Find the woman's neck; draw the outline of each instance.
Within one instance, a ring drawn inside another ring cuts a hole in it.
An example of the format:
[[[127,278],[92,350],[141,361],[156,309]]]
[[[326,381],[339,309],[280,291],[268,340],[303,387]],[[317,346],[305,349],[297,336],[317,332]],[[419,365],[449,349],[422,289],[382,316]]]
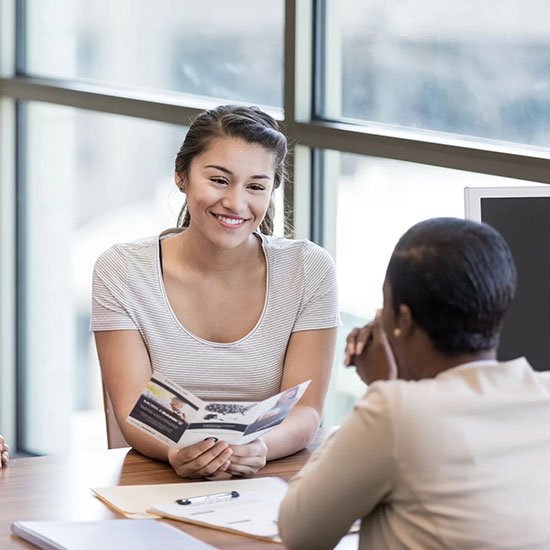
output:
[[[440,373],[455,367],[468,363],[478,361],[485,361],[496,360],[496,350],[492,349],[479,352],[471,353],[464,353],[457,355],[446,355],[434,350],[427,356],[423,357],[417,368],[411,368],[412,379],[434,378]]]
[[[178,259],[190,269],[207,274],[213,274],[217,272],[227,273],[232,271],[237,272],[248,269],[251,264],[257,261],[262,254],[259,239],[255,234],[251,234],[248,239],[235,248],[225,248],[217,247],[210,241],[204,238],[201,233],[190,227],[176,236],[177,242],[176,251]]]

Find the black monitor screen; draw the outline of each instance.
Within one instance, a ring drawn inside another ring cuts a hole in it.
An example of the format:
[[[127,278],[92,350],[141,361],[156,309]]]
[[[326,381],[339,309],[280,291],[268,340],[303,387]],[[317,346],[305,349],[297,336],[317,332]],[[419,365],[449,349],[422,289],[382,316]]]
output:
[[[536,370],[550,370],[550,197],[526,197],[516,198],[500,197],[498,198],[481,198],[481,220],[497,229],[509,244],[515,261],[518,273],[518,286],[515,300],[505,318],[498,354],[499,360],[508,360],[524,355]]]

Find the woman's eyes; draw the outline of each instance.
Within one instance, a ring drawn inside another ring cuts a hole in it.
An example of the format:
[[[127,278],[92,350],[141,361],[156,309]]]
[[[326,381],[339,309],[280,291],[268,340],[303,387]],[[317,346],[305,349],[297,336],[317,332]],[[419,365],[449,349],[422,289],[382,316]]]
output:
[[[254,191],[264,191],[265,189],[265,185],[253,183],[248,185],[248,188]],[[214,177],[212,177],[211,180],[213,182],[222,185],[228,185],[229,181],[224,178]]]
[[[262,191],[266,188],[262,185],[258,184],[252,184],[248,187],[251,189],[255,191]]]
[[[211,178],[211,182],[212,181],[219,184],[224,184],[224,185],[228,184],[228,181],[226,179],[222,178],[218,178],[214,177],[215,178]]]

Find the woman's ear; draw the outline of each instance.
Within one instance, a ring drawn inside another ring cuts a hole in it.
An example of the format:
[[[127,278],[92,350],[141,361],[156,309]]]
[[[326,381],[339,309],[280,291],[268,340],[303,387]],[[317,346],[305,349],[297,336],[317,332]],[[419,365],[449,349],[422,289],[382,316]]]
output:
[[[174,174],[174,180],[176,184],[180,191],[180,192],[185,193],[186,189],[186,182],[185,178],[180,175],[180,173],[176,172]]]
[[[415,328],[416,324],[412,316],[412,313],[408,305],[402,304],[399,307],[399,313],[397,321],[398,326],[400,335],[409,336]]]

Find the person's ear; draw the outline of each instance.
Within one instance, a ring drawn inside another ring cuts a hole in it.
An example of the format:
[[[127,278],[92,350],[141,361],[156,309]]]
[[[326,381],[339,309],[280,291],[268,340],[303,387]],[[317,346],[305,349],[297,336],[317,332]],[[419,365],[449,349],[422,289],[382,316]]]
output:
[[[175,172],[174,175],[174,180],[176,184],[180,191],[180,192],[185,193],[186,191],[186,179],[179,174],[181,173]]]
[[[399,307],[399,312],[397,322],[397,327],[394,331],[398,331],[399,336],[405,337],[410,335],[413,331],[416,325],[416,324],[413,318],[412,313],[408,305],[402,304]]]

